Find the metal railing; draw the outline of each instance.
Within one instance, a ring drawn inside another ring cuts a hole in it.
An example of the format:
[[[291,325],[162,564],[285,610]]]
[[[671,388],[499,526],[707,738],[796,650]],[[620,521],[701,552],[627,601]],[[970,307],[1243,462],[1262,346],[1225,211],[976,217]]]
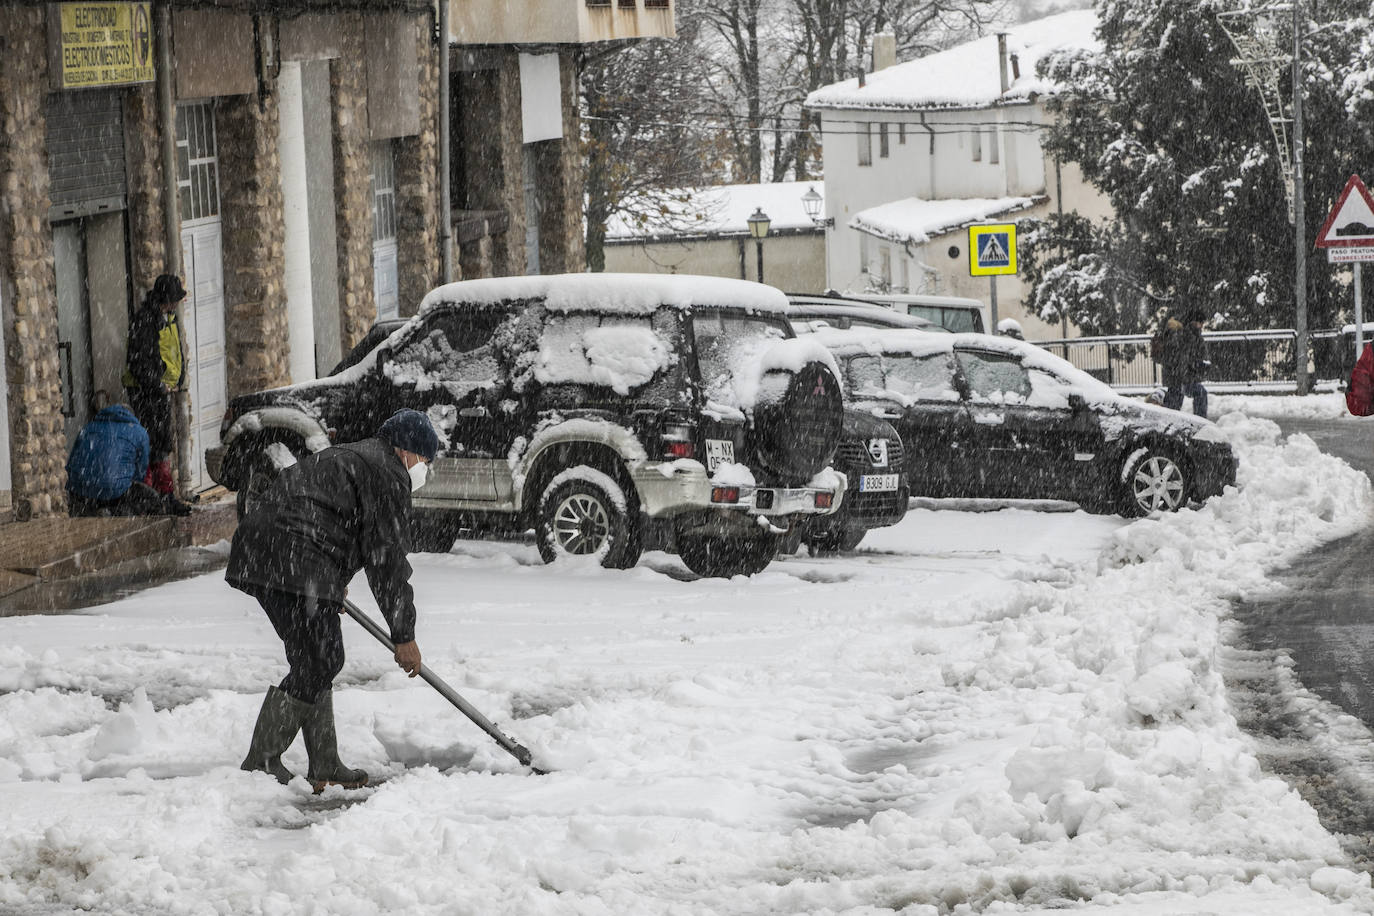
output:
[[[1205,382],[1209,390],[1220,392],[1256,391],[1281,392],[1295,390],[1295,330],[1287,329],[1247,331],[1204,331],[1211,363]],[[1163,385],[1161,365],[1149,357],[1150,335],[1142,334],[1075,338],[1034,343],[1124,393],[1146,393]],[[1320,330],[1309,333],[1312,377],[1318,383],[1347,380],[1355,359],[1353,331]]]

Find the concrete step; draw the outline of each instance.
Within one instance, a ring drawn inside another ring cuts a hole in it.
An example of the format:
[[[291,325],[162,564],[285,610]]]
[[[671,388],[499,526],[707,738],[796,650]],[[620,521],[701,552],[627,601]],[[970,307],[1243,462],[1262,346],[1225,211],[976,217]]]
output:
[[[188,544],[189,535],[179,530],[175,518],[158,516],[122,518],[47,518],[6,526],[0,530],[0,568],[44,581],[75,576],[133,558]]]

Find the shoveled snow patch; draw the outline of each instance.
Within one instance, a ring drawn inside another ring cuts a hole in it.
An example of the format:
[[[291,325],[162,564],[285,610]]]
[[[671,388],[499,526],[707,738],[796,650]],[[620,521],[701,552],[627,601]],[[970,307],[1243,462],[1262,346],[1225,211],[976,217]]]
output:
[[[460,541],[452,555],[415,555],[419,637],[427,664],[557,772],[532,778],[424,684],[406,678],[365,633],[345,622],[349,660],[335,687],[340,747],[346,762],[388,780],[378,788],[313,800],[307,788],[237,771],[264,689],[284,673],[280,643],[256,605],[212,575],[160,587],[76,616],[0,618],[0,779],[0,908],[167,912],[654,913],[1010,913],[1062,908],[1105,915],[1369,913],[1374,893],[1298,794],[1259,767],[1254,742],[1237,727],[1216,661],[1231,598],[1275,589],[1268,572],[1309,548],[1360,527],[1374,504],[1367,479],[1297,435],[1282,441],[1274,424],[1232,415],[1218,421],[1241,457],[1239,485],[1199,509],[1139,521],[1013,508],[981,513],[919,508],[849,558],[785,558],[751,579],[686,581],[677,558],[651,552],[635,570],[577,570],[539,564],[533,545]],[[81,782],[87,767],[118,760],[119,772]],[[297,773],[306,765],[298,744],[283,759]],[[351,593],[366,606],[367,583],[360,576]]]

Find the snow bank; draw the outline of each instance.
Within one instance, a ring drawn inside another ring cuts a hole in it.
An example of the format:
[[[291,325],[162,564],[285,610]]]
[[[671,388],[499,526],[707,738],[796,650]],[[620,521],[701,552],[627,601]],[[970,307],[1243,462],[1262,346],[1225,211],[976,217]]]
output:
[[[355,626],[345,629],[350,659],[335,688],[343,758],[389,780],[374,789],[312,797],[307,788],[237,771],[264,687],[282,676],[281,650],[260,610],[213,576],[164,586],[75,617],[0,618],[0,909],[203,913],[764,914],[1005,914],[1059,908],[1118,914],[1370,913],[1374,894],[1300,796],[1258,766],[1254,741],[1239,730],[1217,661],[1230,600],[1274,588],[1268,572],[1307,549],[1363,525],[1374,502],[1367,479],[1297,435],[1281,441],[1275,424],[1228,413],[1216,425],[1241,456],[1239,485],[1199,509],[1138,521],[1012,508],[980,513],[916,507],[899,526],[872,532],[859,554],[832,560],[786,558],[751,580],[694,580],[674,557],[651,552],[638,568],[619,572],[540,566],[532,545],[461,541],[452,555],[417,555],[415,583],[426,662],[555,772],[532,778],[421,683],[407,679]],[[306,764],[298,745],[283,758],[296,773]]]
[[[1300,396],[1234,395],[1209,395],[1209,412],[1216,416],[1231,412],[1238,412],[1252,417],[1332,420],[1337,419],[1355,420],[1360,418],[1352,417],[1347,409],[1343,392],[1333,391]]]

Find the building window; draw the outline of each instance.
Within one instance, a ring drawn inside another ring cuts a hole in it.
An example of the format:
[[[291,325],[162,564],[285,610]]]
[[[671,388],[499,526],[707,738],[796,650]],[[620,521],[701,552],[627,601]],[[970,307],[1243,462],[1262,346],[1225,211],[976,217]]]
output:
[[[644,0],[644,9],[668,9],[671,5],[671,0]]]
[[[867,122],[861,122],[857,123],[858,166],[870,166],[872,162],[872,147],[871,124]]]
[[[885,122],[879,123],[879,152],[880,158],[888,158],[890,149],[889,144],[889,124]]]
[[[988,133],[989,161],[992,164],[996,164],[1000,161],[998,137],[997,132],[995,127],[990,127]]]
[[[383,140],[371,143],[374,295],[378,319],[395,318],[399,313],[399,295],[398,246],[396,236],[396,200],[393,140]]]
[[[179,195],[182,222],[218,216],[220,210],[216,150],[216,141],[212,102],[178,105],[176,113],[176,140]]]
[[[585,0],[585,5],[588,7],[611,7],[611,0]]]
[[[372,196],[373,236],[374,240],[396,239],[396,204],[394,159],[391,140],[372,143]]]
[[[635,0],[618,0],[617,5],[619,8],[626,9],[634,9],[636,5]]]
[[[905,122],[898,123],[898,141],[899,145],[904,145],[906,142],[906,126]]]
[[[982,160],[982,130],[976,128],[972,133],[972,160],[978,162]]]

